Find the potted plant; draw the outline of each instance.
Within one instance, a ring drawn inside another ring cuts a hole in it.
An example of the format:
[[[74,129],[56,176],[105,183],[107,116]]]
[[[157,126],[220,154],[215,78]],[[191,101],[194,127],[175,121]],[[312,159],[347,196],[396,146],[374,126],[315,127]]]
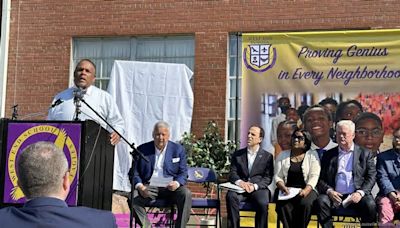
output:
[[[205,128],[202,137],[198,138],[193,133],[184,133],[181,143],[185,147],[187,154],[187,162],[190,167],[200,167],[213,169],[219,178],[229,172],[231,154],[236,148],[236,144],[232,141],[229,140],[225,141],[223,136],[220,133],[218,126],[214,121],[210,121]],[[207,184],[204,184],[205,191],[202,195],[205,199],[215,194],[219,194],[215,186]],[[215,219],[209,219],[208,216],[200,220],[200,225],[210,225],[215,223]],[[208,215],[208,211],[206,208],[205,214]]]
[[[204,130],[203,134],[201,138],[197,138],[194,134],[185,132],[182,138],[182,144],[186,150],[187,154],[187,161],[189,166],[194,167],[201,167],[213,169],[219,177],[229,172],[230,164],[230,157],[232,152],[236,149],[236,143],[230,140],[225,141],[224,137],[220,133],[219,129],[217,125],[214,121],[210,121]]]

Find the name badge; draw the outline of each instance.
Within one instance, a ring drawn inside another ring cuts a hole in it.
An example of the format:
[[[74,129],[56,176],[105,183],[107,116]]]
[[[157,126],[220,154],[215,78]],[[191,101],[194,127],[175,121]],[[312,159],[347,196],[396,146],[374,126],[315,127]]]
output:
[[[172,161],[174,163],[176,163],[180,161],[180,158],[178,156],[177,158],[173,158]]]

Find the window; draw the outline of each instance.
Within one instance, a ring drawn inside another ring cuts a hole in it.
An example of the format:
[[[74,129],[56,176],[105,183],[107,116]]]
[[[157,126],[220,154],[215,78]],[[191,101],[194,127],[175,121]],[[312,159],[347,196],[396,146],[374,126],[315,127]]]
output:
[[[103,90],[107,89],[114,60],[129,60],[153,62],[181,63],[186,65],[194,72],[194,36],[165,36],[163,37],[125,37],[103,38],[75,38],[73,41],[73,62],[75,66],[80,59],[89,58],[96,64],[97,69],[95,85]]]
[[[241,105],[241,83],[242,79],[241,64],[241,46],[242,40],[241,36],[237,35],[231,35],[229,39],[228,64],[228,70],[229,68],[228,76],[227,99],[228,97],[227,106],[227,139],[232,140],[239,142],[240,136],[240,117],[241,115],[240,111]]]

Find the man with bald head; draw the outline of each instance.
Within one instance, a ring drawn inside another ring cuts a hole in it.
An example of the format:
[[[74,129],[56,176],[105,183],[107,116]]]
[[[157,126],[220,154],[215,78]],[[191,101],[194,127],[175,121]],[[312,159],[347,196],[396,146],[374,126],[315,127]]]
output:
[[[89,108],[84,104],[81,103],[80,112],[77,116],[76,113],[75,98],[77,94],[80,94],[84,100],[106,120],[120,133],[124,134],[124,122],[116,104],[110,94],[96,87],[94,84],[96,77],[96,66],[90,59],[82,59],[77,65],[74,71],[74,86],[67,89],[56,95],[48,112],[48,120],[74,120],[76,116],[80,120],[86,120],[88,119],[93,120],[99,124],[110,132],[110,142],[114,145],[120,141],[120,136],[115,132]]]
[[[251,126],[248,131],[247,138],[247,147],[234,152],[231,159],[231,164],[229,176],[229,181],[233,184],[240,186],[244,191],[242,194],[234,191],[228,191],[226,197],[226,204],[228,216],[228,227],[240,227],[239,204],[243,201],[249,201],[253,203],[256,212],[255,219],[255,228],[263,228],[268,227],[268,223],[267,219],[268,215],[268,204],[270,201],[270,193],[268,186],[272,181],[273,171],[273,156],[268,152],[262,149],[260,145],[264,137],[264,130],[259,126]]]

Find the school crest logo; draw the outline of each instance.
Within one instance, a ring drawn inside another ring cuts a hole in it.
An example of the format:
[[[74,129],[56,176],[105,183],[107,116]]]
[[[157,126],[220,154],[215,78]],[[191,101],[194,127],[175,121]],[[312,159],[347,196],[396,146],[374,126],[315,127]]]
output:
[[[252,44],[243,49],[243,58],[245,66],[249,69],[255,72],[264,72],[268,70],[274,66],[276,61],[276,49],[271,46],[273,45],[269,44]]]

